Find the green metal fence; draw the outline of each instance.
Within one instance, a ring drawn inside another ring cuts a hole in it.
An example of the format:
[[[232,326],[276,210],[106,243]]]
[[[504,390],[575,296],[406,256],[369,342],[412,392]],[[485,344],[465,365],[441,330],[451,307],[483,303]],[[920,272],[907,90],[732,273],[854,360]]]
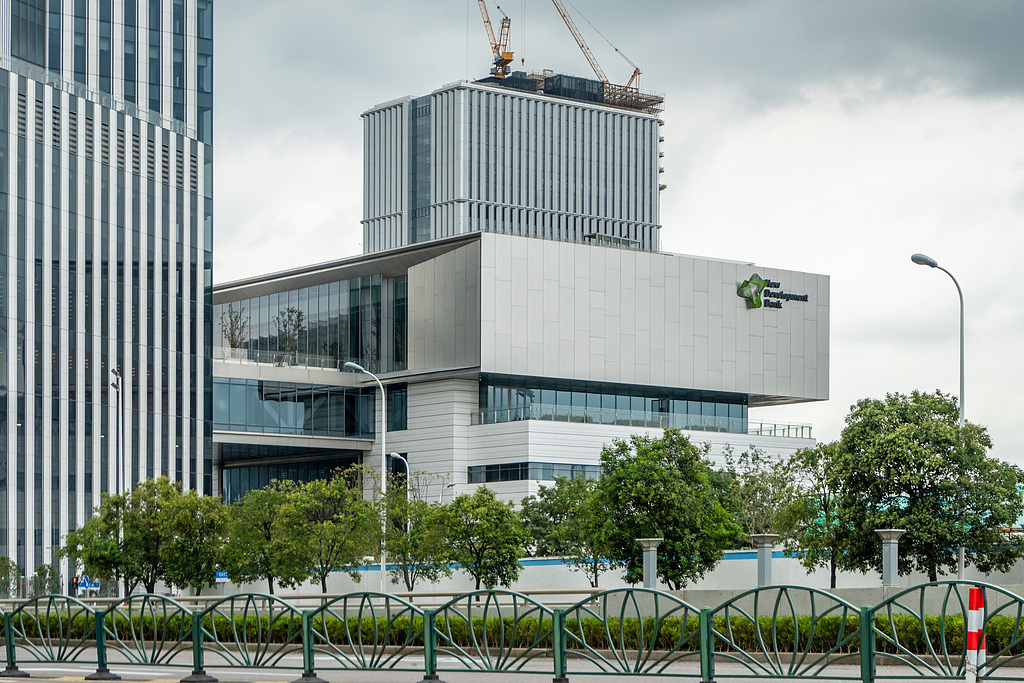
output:
[[[1022,680],[1024,652],[1024,599],[995,585],[945,580],[904,589],[876,606],[859,607],[826,591],[798,586],[771,586],[741,593],[716,607],[697,608],[666,592],[643,589],[609,589],[566,607],[553,608],[523,594],[501,590],[467,592],[429,610],[387,593],[364,592],[323,599],[314,609],[303,609],[280,597],[260,594],[227,595],[199,608],[159,595],[134,595],[108,606],[96,606],[68,596],[41,596],[16,604],[3,611],[2,632],[7,668],[0,676],[24,676],[19,666],[29,663],[78,663],[96,667],[90,679],[115,679],[110,667],[170,666],[191,669],[187,683],[213,683],[207,669],[266,667],[301,672],[301,681],[316,683],[316,670],[394,671],[435,681],[443,671],[551,674],[557,682],[574,675],[667,676],[712,682],[717,668],[728,678],[874,680],[877,665],[886,666],[886,679],[962,680],[967,672],[966,639],[969,588],[982,587],[986,605],[983,624],[989,654],[978,670],[979,680],[999,681]]]

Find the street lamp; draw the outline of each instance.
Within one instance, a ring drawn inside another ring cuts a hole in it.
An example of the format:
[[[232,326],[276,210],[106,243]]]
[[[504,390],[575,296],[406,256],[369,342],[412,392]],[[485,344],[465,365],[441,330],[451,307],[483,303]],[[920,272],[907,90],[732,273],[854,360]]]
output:
[[[454,482],[445,485],[442,489],[441,493],[439,497],[439,505],[443,505],[444,494],[446,490],[454,488],[457,484]],[[454,496],[454,491],[453,494]]]
[[[951,272],[939,265],[935,259],[920,253],[914,253],[911,258],[913,263],[939,269],[944,272],[953,280],[959,296],[960,306],[960,381],[959,404],[959,426],[962,439],[962,434],[965,422],[964,390],[965,386],[965,353],[964,349],[965,325],[964,300],[961,287]],[[958,552],[958,579],[962,580],[964,576],[965,560],[965,551],[962,545]]]
[[[386,445],[386,423],[387,419],[386,406],[386,393],[382,384],[377,376],[356,363],[350,361],[344,363],[344,368],[368,375],[376,382],[381,392],[382,413],[381,426],[381,499],[382,502],[386,493],[387,472],[386,461],[387,454]],[[386,566],[385,539],[387,519],[385,515],[382,525],[380,568],[381,578],[381,593],[386,593]]]
[[[409,517],[409,513],[408,509],[410,501],[410,479],[411,469],[408,460],[398,453],[394,452],[390,453],[391,458],[396,458],[402,461],[405,467],[405,481],[407,505],[407,535],[411,527],[411,523]]]
[[[915,264],[928,266],[932,268],[937,268],[943,271],[953,280],[958,292],[960,303],[960,382],[959,405],[959,425],[962,431],[965,420],[964,391],[965,383],[964,378],[965,374],[964,369],[964,300],[961,288],[955,277],[946,269],[942,267],[933,259],[923,254],[917,253],[912,255],[911,259]]]
[[[122,388],[122,377],[118,369],[114,368],[111,372],[114,379],[111,384],[115,391],[117,396],[117,431],[115,449],[115,495],[122,495],[125,489],[124,464],[123,429],[124,419],[123,417],[124,407]]]

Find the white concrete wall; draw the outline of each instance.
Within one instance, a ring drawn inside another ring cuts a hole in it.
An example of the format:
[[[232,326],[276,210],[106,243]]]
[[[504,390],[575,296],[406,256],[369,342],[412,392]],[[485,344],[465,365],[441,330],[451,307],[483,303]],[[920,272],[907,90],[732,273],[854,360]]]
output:
[[[410,267],[408,273],[409,312],[408,319],[409,370],[426,370],[460,368],[479,365],[481,332],[480,327],[480,243],[474,242]]]
[[[481,371],[488,372],[697,389],[751,394],[751,405],[829,398],[829,276],[767,268],[747,263],[484,234],[481,239]],[[786,301],[781,308],[749,309],[736,289],[754,273],[780,283],[779,290],[809,296],[808,302]]]
[[[697,606],[716,606],[729,596],[756,588],[756,551],[727,551],[723,560],[702,578],[675,594]],[[546,589],[585,589],[591,586],[583,572],[572,571],[556,558],[526,558],[519,578],[510,588],[519,591]],[[875,573],[841,572],[838,577],[837,588],[840,595],[857,604],[876,604],[883,599],[880,574]],[[808,573],[796,559],[777,556],[773,561],[773,584],[803,586],[829,590],[829,572],[821,569]],[[376,567],[368,567],[358,571],[361,581],[357,583],[348,573],[335,572],[328,581],[328,592],[337,593],[380,590],[380,574]],[[966,579],[995,584],[1011,590],[1024,588],[1024,562],[1019,562],[1010,572],[987,575],[968,569]],[[467,592],[475,589],[473,578],[463,571],[455,569],[451,578],[434,583],[417,584],[416,592],[442,591]],[[622,579],[624,572],[619,568],[601,574],[598,585],[603,589],[629,587]],[[265,592],[265,582],[245,586],[226,585],[207,593],[252,591]],[[900,589],[927,583],[927,576],[917,574],[900,578]],[[282,595],[319,593],[319,585],[306,584],[295,589],[279,591]],[[404,583],[388,584],[389,592],[405,591]],[[893,589],[887,589],[886,596],[894,593]]]

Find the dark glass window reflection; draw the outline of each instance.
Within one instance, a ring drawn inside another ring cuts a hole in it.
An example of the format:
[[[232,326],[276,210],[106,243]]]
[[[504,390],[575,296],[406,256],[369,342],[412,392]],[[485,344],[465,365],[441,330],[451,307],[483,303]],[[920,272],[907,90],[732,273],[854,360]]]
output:
[[[215,345],[220,349],[218,357],[236,357],[258,362],[340,369],[346,361],[353,361],[373,372],[401,370],[407,367],[408,301],[407,276],[394,277],[386,288],[379,273],[257,297],[218,304],[214,307]],[[383,329],[391,330],[389,340],[383,341]],[[233,317],[234,327],[241,334],[231,335]],[[293,325],[282,324],[286,319],[298,323]]]
[[[559,477],[596,479],[601,475],[601,469],[599,465],[555,463],[519,462],[472,466],[468,467],[468,483],[488,483],[525,480],[552,481]]]
[[[339,469],[346,469],[358,463],[359,454],[355,452],[283,447],[252,446],[237,444],[225,444],[222,448],[225,466],[222,471],[221,490],[224,501],[228,503],[238,502],[249,490],[257,490],[266,486],[274,480],[303,483],[315,480],[326,480],[334,477]],[[253,460],[257,458],[265,461],[258,465],[245,465],[245,459]],[[280,459],[280,462],[265,463],[266,458]]]
[[[376,388],[351,388],[215,377],[213,383],[213,408],[214,428],[218,430],[303,435],[322,435],[340,437],[373,438],[375,433],[375,406]],[[406,410],[404,392],[395,392],[395,408],[388,413],[403,421]]]
[[[11,6],[11,53],[14,57],[28,61],[40,66],[45,66],[46,50],[46,13],[45,0],[13,0]]]
[[[488,423],[534,419],[661,428],[669,427],[695,430],[746,433],[748,425],[748,409],[745,395],[716,394],[668,388],[586,382],[571,382],[532,377],[513,377],[489,374],[482,374],[479,393],[479,422]]]

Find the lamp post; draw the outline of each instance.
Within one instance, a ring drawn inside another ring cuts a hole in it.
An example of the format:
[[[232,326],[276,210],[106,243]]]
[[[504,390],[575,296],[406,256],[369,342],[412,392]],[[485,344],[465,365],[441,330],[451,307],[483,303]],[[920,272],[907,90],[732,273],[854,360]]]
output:
[[[373,379],[380,389],[382,409],[381,430],[381,497],[382,503],[386,493],[387,481],[387,471],[386,460],[387,456],[386,443],[386,422],[387,418],[386,407],[386,393],[382,384],[377,376],[356,363],[349,361],[344,364],[344,368],[368,375]],[[387,519],[384,515],[382,526],[380,569],[381,579],[381,593],[386,593],[386,566],[385,539]]]
[[[409,478],[411,473],[411,469],[408,460],[398,453],[393,452],[389,455],[402,461],[405,467],[405,482],[407,506],[407,532],[408,534],[411,527],[411,524],[408,515],[408,509],[410,501],[410,487]]]
[[[960,379],[959,404],[959,424],[961,439],[965,421],[964,391],[965,387],[965,353],[964,349],[965,329],[965,317],[964,300],[961,287],[951,272],[940,266],[936,260],[926,255],[919,253],[914,253],[911,258],[913,263],[939,269],[947,274],[955,284],[958,293],[960,304]],[[964,576],[965,560],[965,548],[961,545],[958,551],[958,579],[962,580]]]
[[[114,379],[111,384],[116,393],[117,399],[117,430],[115,448],[115,495],[122,495],[125,490],[125,478],[123,473],[124,467],[123,430],[123,413],[124,407],[122,389],[122,377],[118,369],[114,368],[111,372]]]
[[[445,492],[449,489],[453,489],[456,485],[455,481],[444,485],[442,488],[439,498],[439,505],[443,505],[443,500]]]
[[[115,492],[118,496],[125,494],[126,482],[124,474],[124,450],[123,446],[124,440],[123,430],[124,422],[124,407],[122,377],[118,369],[114,367],[111,372],[114,379],[111,384],[117,394],[117,430],[115,448]],[[118,581],[118,597],[124,597],[124,587]],[[122,532],[119,526],[119,542]]]

